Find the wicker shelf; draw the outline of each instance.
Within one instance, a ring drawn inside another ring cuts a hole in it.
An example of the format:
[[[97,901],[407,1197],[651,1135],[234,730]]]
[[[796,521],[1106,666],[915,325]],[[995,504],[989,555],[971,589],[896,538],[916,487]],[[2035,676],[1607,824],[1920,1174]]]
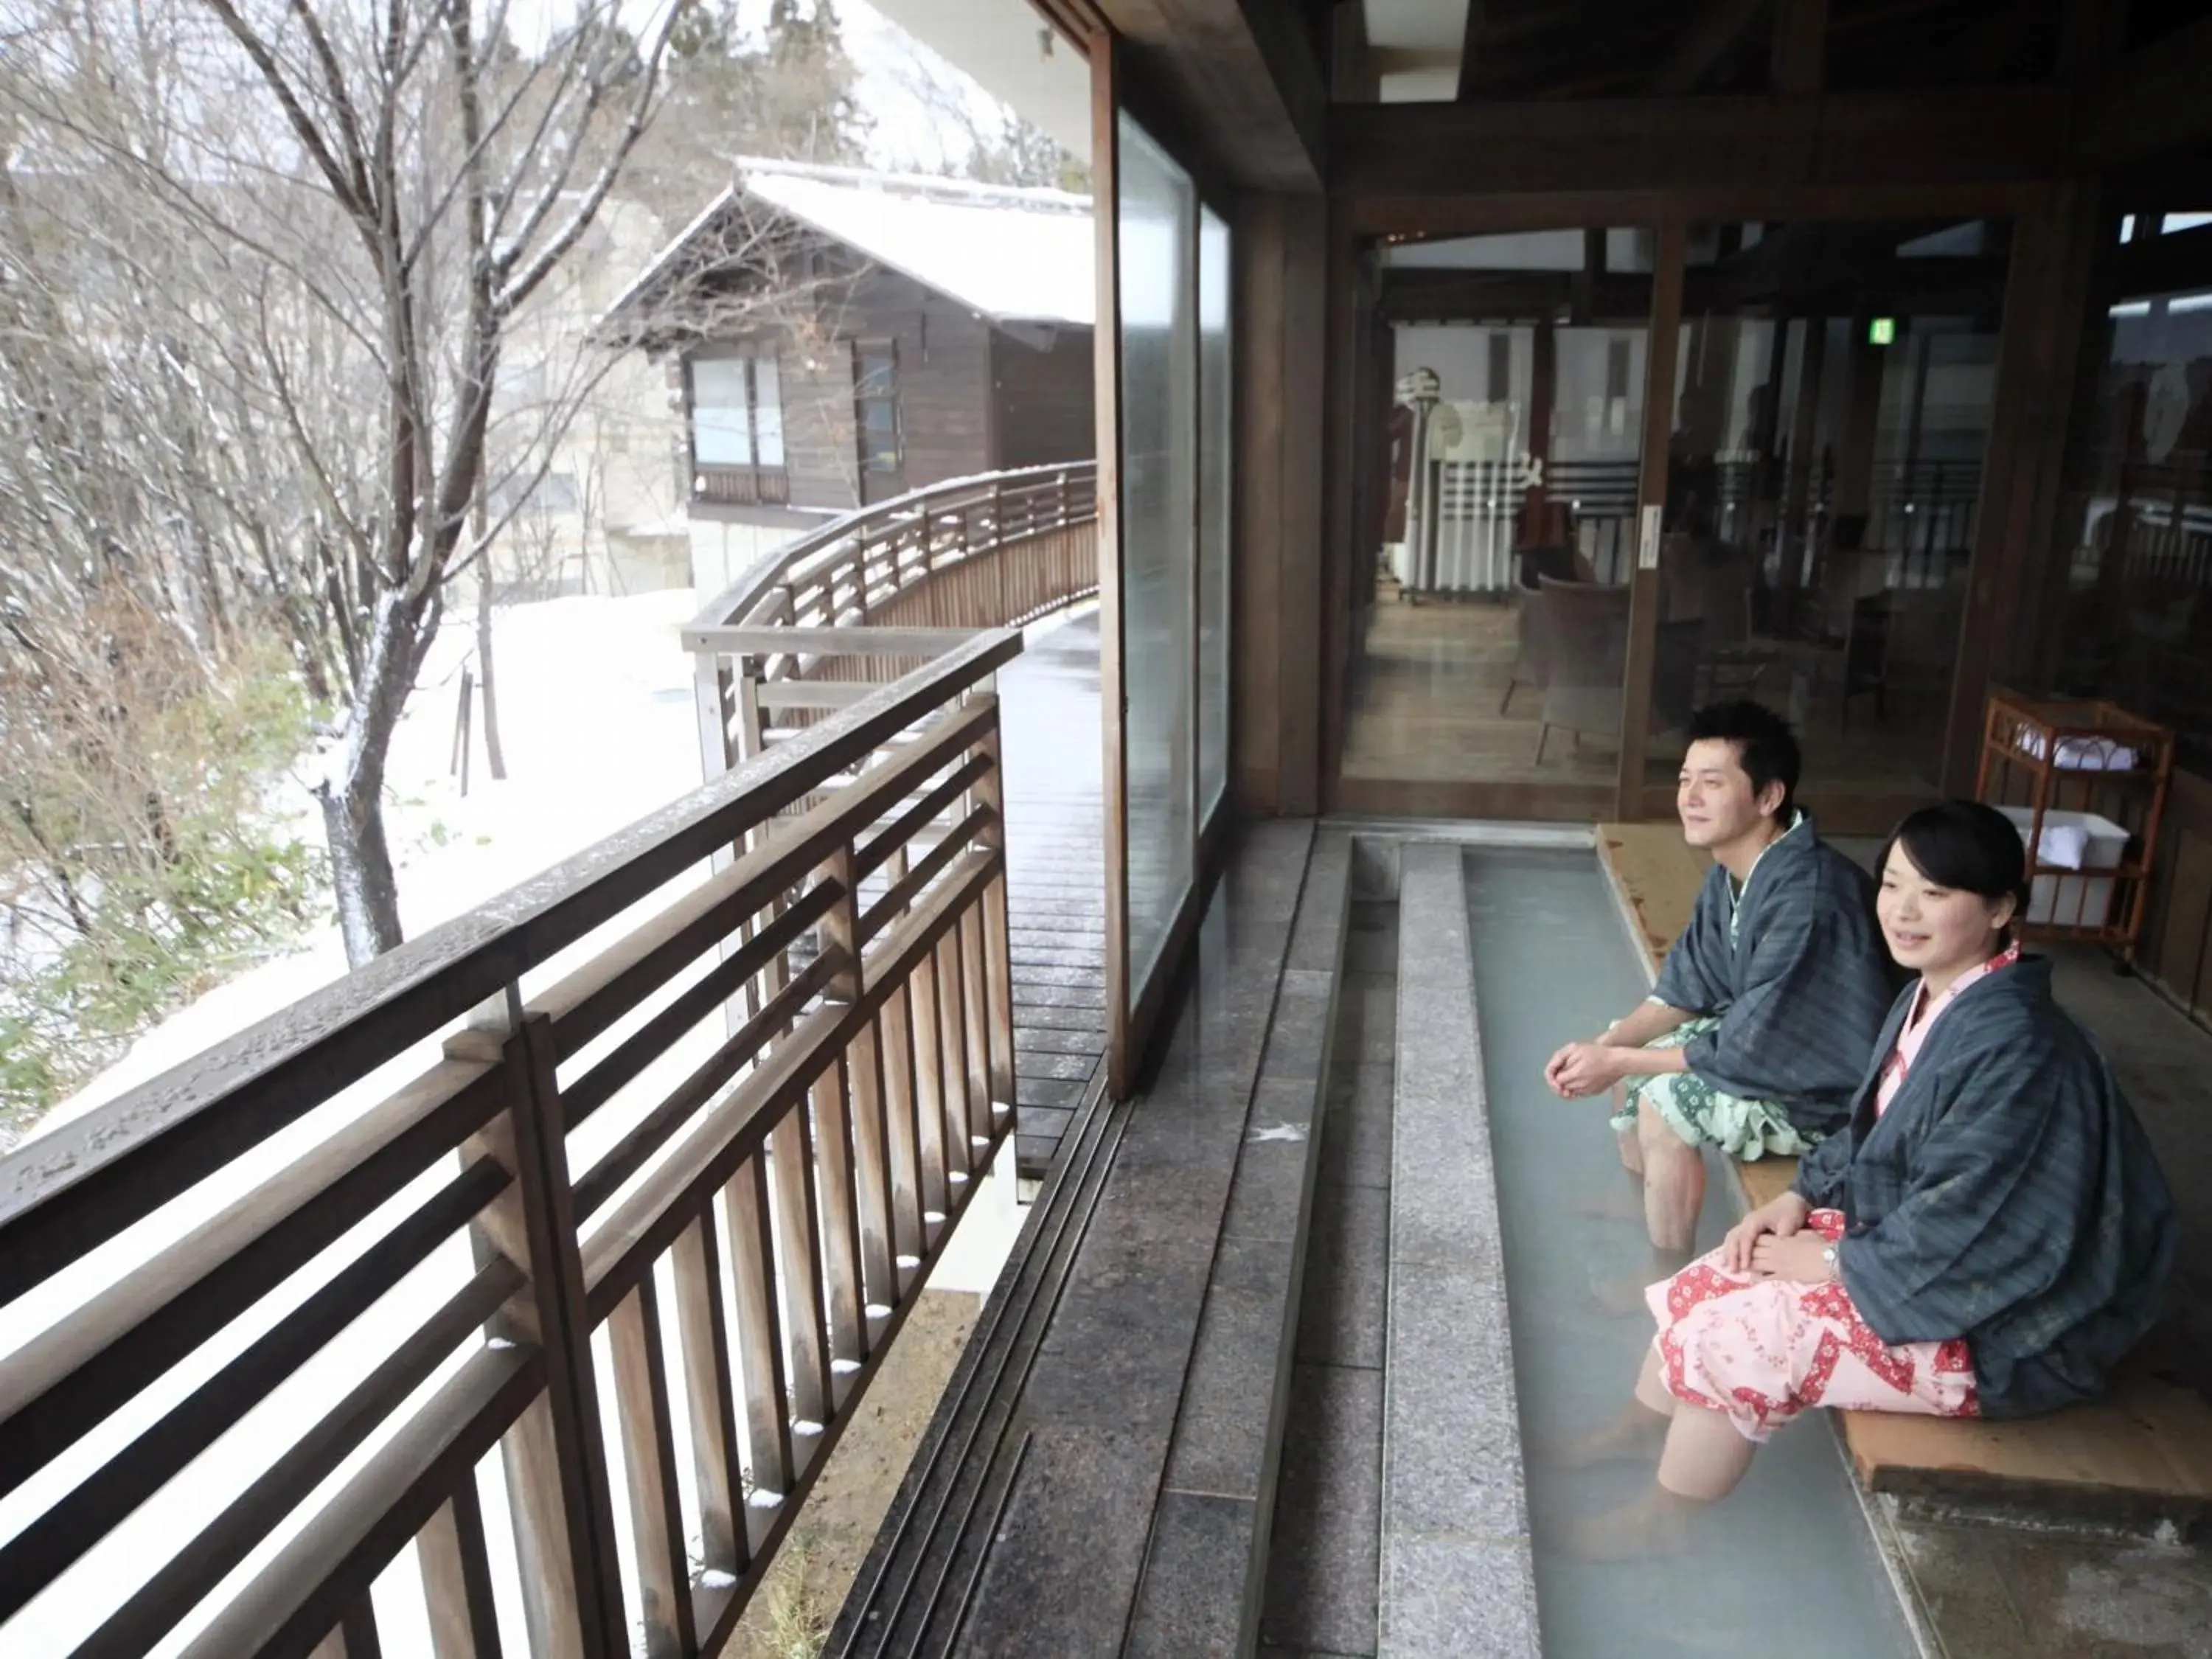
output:
[[[2022,932],[2030,939],[2079,941],[2113,947],[2132,956],[2142,926],[2175,751],[2174,732],[2107,702],[2033,699],[2000,690],[1988,697],[1976,795],[1987,803],[2027,811],[2030,875],[2037,890]],[[2094,813],[2127,833],[2126,848],[2110,866],[2057,865],[2043,861],[2045,831],[2053,814]],[[2116,769],[2079,763],[2081,758],[2109,744],[2128,750],[2136,764]],[[2033,914],[2048,902],[2053,915],[2039,922]],[[2070,902],[2075,920],[2060,920]]]

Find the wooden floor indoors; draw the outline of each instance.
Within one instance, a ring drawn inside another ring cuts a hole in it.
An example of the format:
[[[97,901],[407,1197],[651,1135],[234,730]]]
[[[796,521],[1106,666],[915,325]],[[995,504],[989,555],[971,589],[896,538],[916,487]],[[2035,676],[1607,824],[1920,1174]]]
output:
[[[1516,601],[1483,596],[1406,596],[1385,577],[1356,647],[1350,672],[1342,772],[1346,780],[1612,786],[1617,772],[1617,744],[1611,737],[1553,731],[1540,766],[1536,759],[1543,692],[1524,680],[1505,698],[1519,654]],[[1808,786],[1858,793],[1908,795],[1933,788],[1941,753],[1944,711],[1941,697],[1897,693],[1879,713],[1869,696],[1854,697],[1847,714],[1829,689],[1817,690],[1801,732]],[[1778,663],[1743,692],[1782,709],[1790,699],[1789,673]],[[1646,781],[1654,787],[1671,787],[1680,750],[1662,743],[1651,753]],[[1717,695],[1716,688],[1701,676],[1700,696]]]

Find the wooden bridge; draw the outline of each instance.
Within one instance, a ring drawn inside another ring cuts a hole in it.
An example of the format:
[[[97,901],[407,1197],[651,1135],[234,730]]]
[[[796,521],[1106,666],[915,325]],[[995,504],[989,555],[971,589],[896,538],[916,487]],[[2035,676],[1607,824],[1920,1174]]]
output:
[[[1042,653],[1012,720],[1000,714],[1027,622],[1096,584],[1087,468],[947,486],[834,525],[756,575],[694,632],[708,781],[696,793],[0,1162],[0,1647],[53,1655],[360,1659],[425,1641],[439,1659],[719,1652],[1025,1099],[1036,1099],[1035,1169],[1101,1048],[1095,637],[1070,628]],[[1014,767],[1055,752],[1067,757],[1018,803],[1006,791]]]
[[[823,715],[965,640],[975,628],[1030,623],[1096,592],[1096,464],[1031,469],[937,486],[849,516],[786,549],[710,603],[684,635],[695,657],[703,772],[710,778],[806,730]],[[1097,629],[1093,615],[1044,633],[1001,676],[1020,1175],[1037,1180],[1048,1171],[1080,1093],[1105,1052],[1104,915]]]

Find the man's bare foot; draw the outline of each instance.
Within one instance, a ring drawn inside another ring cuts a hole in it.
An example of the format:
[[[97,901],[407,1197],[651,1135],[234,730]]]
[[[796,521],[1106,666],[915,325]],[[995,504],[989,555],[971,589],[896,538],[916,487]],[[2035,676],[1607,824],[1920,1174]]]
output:
[[[1586,1433],[1545,1443],[1538,1448],[1538,1459],[1553,1468],[1565,1470],[1581,1470],[1622,1462],[1641,1462],[1655,1465],[1664,1442],[1668,1419],[1641,1406],[1633,1406],[1601,1427]]]
[[[1691,1526],[1697,1513],[1705,1506],[1670,1492],[1655,1483],[1643,1496],[1618,1510],[1572,1524],[1565,1537],[1565,1552],[1578,1560],[1600,1563],[1622,1562],[1675,1555],[1689,1548]]]
[[[1632,1188],[1610,1188],[1607,1196],[1587,1198],[1571,1206],[1573,1214],[1587,1218],[1641,1224],[1646,1219],[1641,1194]]]

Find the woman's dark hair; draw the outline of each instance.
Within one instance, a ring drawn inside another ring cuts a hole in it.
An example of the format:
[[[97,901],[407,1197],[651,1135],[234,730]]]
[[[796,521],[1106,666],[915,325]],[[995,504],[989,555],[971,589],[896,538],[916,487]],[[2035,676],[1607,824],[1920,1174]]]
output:
[[[1707,706],[1693,712],[1687,730],[1687,741],[1723,740],[1735,744],[1738,763],[1750,781],[1755,797],[1777,781],[1784,786],[1784,798],[1774,817],[1786,828],[1794,817],[1795,795],[1802,766],[1799,745],[1786,719],[1757,701],[1736,700]]]
[[[1882,848],[1876,874],[1887,867],[1892,849],[1902,846],[1909,860],[1925,878],[1941,887],[1973,893],[1990,901],[2008,895],[2015,900],[2016,915],[2025,912],[2030,896],[2022,833],[2008,818],[1991,806],[1975,801],[1953,800],[1917,810],[1900,821]]]

